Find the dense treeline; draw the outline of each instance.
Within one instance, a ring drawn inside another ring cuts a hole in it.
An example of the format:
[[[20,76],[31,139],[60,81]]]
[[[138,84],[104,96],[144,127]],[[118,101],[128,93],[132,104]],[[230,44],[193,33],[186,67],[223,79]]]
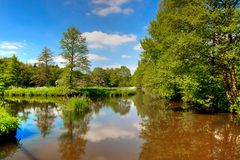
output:
[[[33,65],[29,64],[25,64],[19,61],[16,56],[8,58],[0,58],[0,86],[7,88],[10,87],[40,87],[44,86],[48,87],[55,86],[63,86],[59,82],[64,75],[66,73],[64,72],[66,68],[61,68],[57,65],[52,64],[47,66],[47,67],[39,62]],[[83,73],[77,70],[73,73],[76,78],[77,87],[125,87],[130,86],[131,74],[129,69],[124,66],[119,67],[121,68],[109,68],[105,69],[98,67],[93,70],[86,73]]]
[[[72,89],[78,87],[91,87],[95,86],[110,87],[126,87],[130,85],[131,74],[129,69],[127,67],[123,66],[119,68],[111,69],[96,68],[92,71],[89,70],[90,63],[87,57],[88,49],[86,44],[86,40],[78,30],[74,27],[70,27],[67,31],[63,33],[63,37],[60,42],[62,51],[60,55],[64,58],[65,62],[65,67],[61,68],[56,64],[54,62],[54,56],[50,48],[44,47],[38,58],[38,62],[34,64],[25,64],[20,61],[15,55],[9,58],[0,58],[0,88],[19,87],[38,87],[47,86],[45,87],[56,86],[66,87]]]
[[[212,111],[226,111],[239,109],[239,104],[238,91],[239,85],[238,81],[240,73],[239,69],[240,57],[240,23],[239,0],[162,0],[156,19],[151,22],[149,28],[150,37],[143,39],[141,42],[144,52],[142,53],[138,68],[134,76],[135,83],[149,91],[159,94],[163,97],[170,99],[181,99],[190,104],[194,104],[195,108],[206,109]]]

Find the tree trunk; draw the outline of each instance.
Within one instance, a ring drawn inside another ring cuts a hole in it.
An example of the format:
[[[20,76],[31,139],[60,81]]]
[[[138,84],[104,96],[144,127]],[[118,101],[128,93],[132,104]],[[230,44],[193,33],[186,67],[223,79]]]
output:
[[[228,77],[226,65],[223,65],[222,68],[223,80],[225,91],[226,96],[229,103],[229,104],[233,104],[233,101],[231,93],[231,89],[228,81]]]
[[[235,71],[234,65],[232,61],[231,61],[229,66],[230,72],[231,84],[233,91],[234,96],[234,100],[236,100],[236,98],[238,95],[238,89],[236,76]]]

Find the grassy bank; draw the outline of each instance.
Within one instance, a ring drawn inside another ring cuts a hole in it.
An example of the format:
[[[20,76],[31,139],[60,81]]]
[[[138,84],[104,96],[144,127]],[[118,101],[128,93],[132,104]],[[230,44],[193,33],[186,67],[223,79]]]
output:
[[[54,97],[61,96],[77,96],[81,95],[92,96],[121,96],[134,95],[136,92],[136,88],[132,87],[116,88],[84,88],[74,89],[70,89],[59,87],[39,87],[37,88],[14,88],[5,90],[3,94],[5,95],[3,96],[11,96],[9,97],[18,96],[45,96],[49,97],[56,96]]]
[[[14,137],[16,133],[16,130],[19,124],[18,119],[18,118],[13,117],[6,112],[3,108],[0,108],[0,140],[4,139],[6,137],[10,137],[8,136],[12,137],[12,136]]]

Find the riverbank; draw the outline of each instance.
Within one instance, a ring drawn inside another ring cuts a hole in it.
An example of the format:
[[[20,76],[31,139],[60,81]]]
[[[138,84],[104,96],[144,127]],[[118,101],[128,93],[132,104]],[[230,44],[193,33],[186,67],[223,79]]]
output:
[[[71,89],[60,87],[38,87],[36,88],[14,88],[5,90],[3,93],[4,96],[8,96],[12,97],[17,96],[44,96],[51,97],[70,96],[83,96],[81,95],[90,96],[127,96],[136,94],[137,90],[135,87],[131,87],[111,88],[87,88]]]
[[[5,109],[1,108],[0,109],[0,140],[1,142],[6,140],[7,139],[15,137],[17,128],[18,128],[19,122],[18,123],[18,118],[14,117],[13,117],[9,114],[7,113]]]

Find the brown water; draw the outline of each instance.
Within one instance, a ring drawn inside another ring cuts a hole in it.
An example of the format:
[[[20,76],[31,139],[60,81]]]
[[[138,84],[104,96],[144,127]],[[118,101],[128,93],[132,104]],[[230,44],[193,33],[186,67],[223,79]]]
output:
[[[21,120],[21,126],[17,133],[17,141],[0,144],[0,158],[4,159],[35,160],[58,160],[56,159],[69,160],[81,159],[86,160],[133,160],[137,159],[146,160],[177,159],[210,160],[228,160],[240,159],[240,125],[237,125],[238,119],[233,118],[232,114],[217,114],[213,115],[195,114],[188,112],[172,111],[171,109],[175,110],[181,105],[178,103],[171,103],[160,100],[154,100],[146,96],[140,96],[138,95],[131,98],[113,98],[97,100],[92,103],[93,111],[84,114],[70,113],[62,110],[66,102],[64,99],[51,99],[46,100],[28,101],[8,101],[7,110],[12,113],[19,116]]]

